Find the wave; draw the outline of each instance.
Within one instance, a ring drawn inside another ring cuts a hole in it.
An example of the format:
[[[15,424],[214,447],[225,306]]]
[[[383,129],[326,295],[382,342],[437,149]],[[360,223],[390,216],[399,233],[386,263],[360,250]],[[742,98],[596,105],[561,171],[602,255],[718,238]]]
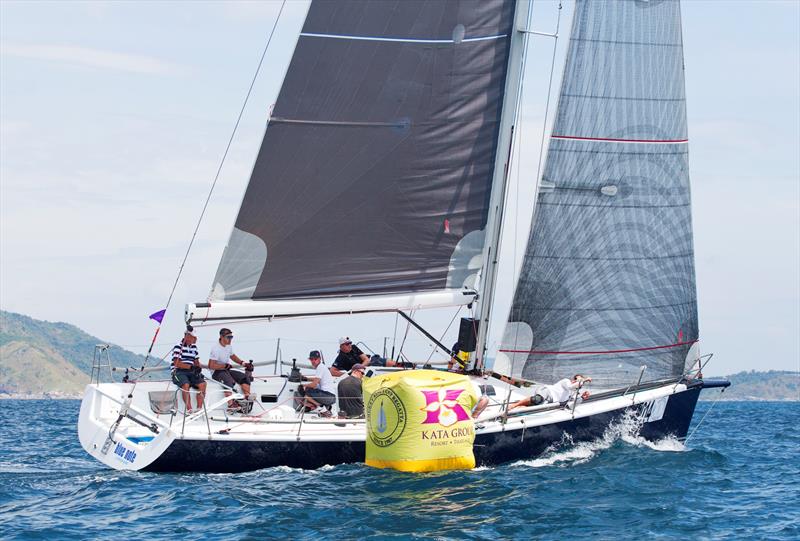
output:
[[[512,467],[528,467],[539,468],[557,465],[566,466],[581,464],[587,462],[604,450],[608,449],[618,442],[635,447],[645,447],[658,452],[683,452],[687,450],[684,444],[674,436],[668,436],[656,441],[649,441],[638,434],[644,421],[634,411],[628,411],[619,419],[608,426],[601,437],[592,441],[575,443],[569,435],[565,434],[559,442],[547,448],[541,456],[535,459],[518,461],[511,464]]]

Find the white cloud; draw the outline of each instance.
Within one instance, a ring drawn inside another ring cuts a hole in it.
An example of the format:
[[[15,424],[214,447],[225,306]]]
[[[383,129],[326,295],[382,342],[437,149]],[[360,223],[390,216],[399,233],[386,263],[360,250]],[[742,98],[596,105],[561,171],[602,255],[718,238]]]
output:
[[[127,72],[162,75],[182,71],[182,67],[154,57],[136,54],[124,53],[72,45],[26,44],[21,43],[3,42],[0,46],[0,55],[14,57],[67,63],[74,65],[93,68],[118,70]]]

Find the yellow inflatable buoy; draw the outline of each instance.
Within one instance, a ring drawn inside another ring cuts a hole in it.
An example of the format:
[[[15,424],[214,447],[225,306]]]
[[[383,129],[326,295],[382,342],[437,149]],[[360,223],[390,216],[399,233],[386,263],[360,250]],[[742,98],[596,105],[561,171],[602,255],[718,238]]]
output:
[[[365,379],[363,385],[367,430],[365,464],[380,468],[392,468],[403,471],[416,472],[474,468],[475,460],[473,452],[474,424],[470,413],[478,398],[468,378],[462,375],[432,370],[411,370],[392,373]]]

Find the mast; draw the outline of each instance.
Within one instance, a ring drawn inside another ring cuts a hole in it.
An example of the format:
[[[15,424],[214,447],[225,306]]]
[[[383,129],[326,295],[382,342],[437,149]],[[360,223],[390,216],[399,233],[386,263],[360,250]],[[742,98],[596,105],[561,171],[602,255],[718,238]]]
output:
[[[476,350],[476,369],[482,369],[484,364],[491,311],[496,286],[498,258],[507,186],[510,169],[511,152],[514,139],[515,124],[519,106],[523,76],[524,58],[528,40],[528,27],[532,13],[531,0],[517,2],[513,24],[502,113],[498,142],[498,150],[495,163],[489,212],[486,229],[486,240],[482,254],[483,268],[479,289],[478,306],[478,318],[479,323]]]

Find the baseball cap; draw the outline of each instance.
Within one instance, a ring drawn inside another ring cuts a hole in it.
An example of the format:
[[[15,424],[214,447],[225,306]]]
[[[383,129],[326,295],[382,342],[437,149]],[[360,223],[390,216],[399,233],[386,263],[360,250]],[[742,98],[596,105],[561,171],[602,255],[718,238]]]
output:
[[[348,338],[350,337],[340,337],[339,340],[339,345],[348,344],[352,344],[352,341]]]
[[[197,336],[194,331],[193,327],[190,325],[189,324],[186,328],[185,333],[194,337],[196,337]]]
[[[315,358],[321,358],[321,355],[319,351],[317,350],[311,350],[309,354],[309,359]]]

